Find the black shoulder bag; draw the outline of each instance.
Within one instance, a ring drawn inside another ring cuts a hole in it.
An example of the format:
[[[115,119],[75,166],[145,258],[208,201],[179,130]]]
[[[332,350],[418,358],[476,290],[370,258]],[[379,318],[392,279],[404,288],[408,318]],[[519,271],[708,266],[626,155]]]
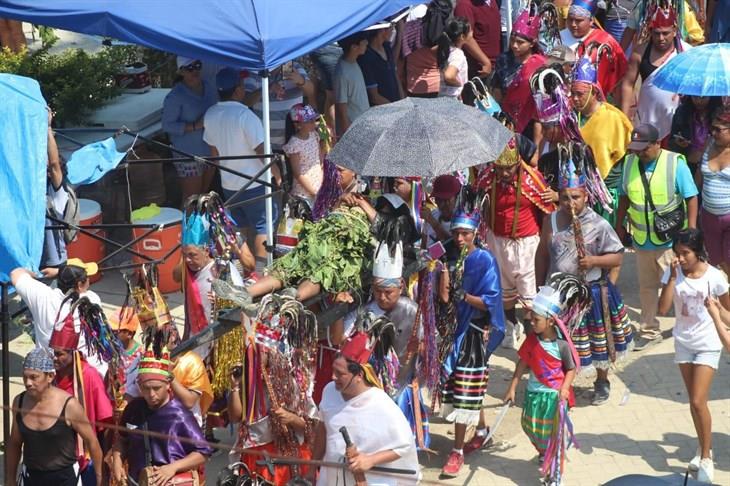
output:
[[[666,241],[670,240],[676,233],[682,229],[684,225],[685,215],[684,201],[681,201],[677,207],[663,214],[661,214],[657,211],[652,199],[649,185],[643,164],[638,160],[639,169],[647,200],[653,214],[654,212],[653,229],[656,234],[661,240]]]

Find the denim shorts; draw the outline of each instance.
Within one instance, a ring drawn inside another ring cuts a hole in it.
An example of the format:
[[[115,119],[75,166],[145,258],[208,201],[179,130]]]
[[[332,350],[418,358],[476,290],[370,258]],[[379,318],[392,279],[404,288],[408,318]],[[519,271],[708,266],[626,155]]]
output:
[[[718,369],[721,355],[721,350],[711,351],[699,351],[690,349],[675,340],[675,357],[674,362],[678,364],[683,364],[706,365],[716,370]]]
[[[232,216],[239,227],[255,227],[256,235],[266,235],[266,198],[262,198],[255,202],[235,207],[230,210]],[[245,191],[234,199],[232,203],[246,200],[265,195],[265,186],[260,186]],[[273,229],[276,230],[276,220],[278,216],[278,205],[276,197],[272,197],[273,214]],[[223,189],[226,200],[235,194],[236,191]]]

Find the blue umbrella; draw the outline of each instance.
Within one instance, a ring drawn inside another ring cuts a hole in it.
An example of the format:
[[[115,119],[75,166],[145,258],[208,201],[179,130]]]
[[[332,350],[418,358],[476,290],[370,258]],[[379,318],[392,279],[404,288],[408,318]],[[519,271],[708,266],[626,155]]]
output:
[[[693,48],[681,53],[670,60],[659,69],[654,77],[654,85],[664,90],[680,94],[699,96],[730,96],[730,43],[712,43]]]

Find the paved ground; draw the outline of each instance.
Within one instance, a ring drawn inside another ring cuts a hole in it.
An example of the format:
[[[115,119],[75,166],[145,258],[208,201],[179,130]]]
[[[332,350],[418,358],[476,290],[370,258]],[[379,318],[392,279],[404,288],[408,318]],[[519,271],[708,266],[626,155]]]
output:
[[[687,397],[678,369],[673,363],[673,343],[670,333],[673,319],[661,319],[665,337],[664,343],[642,352],[634,352],[624,364],[611,375],[612,393],[610,402],[600,407],[589,405],[589,392],[594,377],[584,375],[577,380],[578,403],[571,415],[579,442],[579,449],[569,451],[565,486],[597,485],[624,474],[642,473],[660,476],[683,473],[696,448],[696,438],[689,411]],[[519,425],[521,394],[517,398],[518,406],[511,408],[495,437],[496,447],[469,457],[461,475],[456,480],[440,481],[438,475],[453,438],[452,427],[435,417],[431,419],[432,448],[441,452],[437,455],[422,454],[425,483],[451,485],[523,485],[538,484],[536,455]],[[713,415],[713,436],[717,484],[730,486],[730,357],[723,353],[720,369],[713,384],[710,407]],[[490,422],[494,420],[514,367],[517,355],[514,351],[500,350],[493,359],[488,396],[485,405]],[[23,390],[19,377],[21,358],[32,346],[31,340],[14,329],[11,344],[11,392],[13,396]],[[118,273],[104,276],[94,287],[110,310],[124,300],[124,287]],[[627,254],[620,282],[632,319],[637,317],[638,295],[633,267],[633,255]],[[168,296],[176,318],[182,315],[180,293]],[[218,470],[226,462],[226,454],[220,454],[211,461],[208,471]],[[217,436],[227,442],[230,435],[226,430],[218,430]]]

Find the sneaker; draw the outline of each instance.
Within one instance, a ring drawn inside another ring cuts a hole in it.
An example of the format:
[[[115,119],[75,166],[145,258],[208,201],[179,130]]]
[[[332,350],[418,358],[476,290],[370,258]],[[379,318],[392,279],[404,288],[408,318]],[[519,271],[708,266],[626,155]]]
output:
[[[640,351],[648,348],[662,342],[663,338],[660,334],[657,337],[649,339],[642,336],[637,337],[634,341],[634,351]]]
[[[489,438],[489,441],[486,440],[489,433],[489,429],[487,426],[486,435],[480,436],[475,433],[470,441],[464,445],[464,455],[467,455],[475,451],[487,448],[493,445],[493,438]]]
[[[713,462],[711,458],[704,458],[700,460],[699,468],[697,474],[697,481],[699,482],[711,484],[714,478],[714,467]]]
[[[601,405],[605,403],[609,400],[610,392],[610,381],[600,381],[598,380],[594,382],[594,392],[591,403],[592,405],[597,406]]]
[[[700,448],[697,448],[696,454],[690,462],[689,461],[688,469],[693,472],[697,472],[698,471],[700,467],[701,457],[701,453]],[[710,452],[710,459],[714,458],[713,457],[711,449]]]
[[[519,335],[517,327],[520,324],[515,324],[508,320],[506,323],[505,335],[501,345],[502,348],[511,349],[517,349],[517,343],[519,339]]]
[[[458,476],[461,469],[464,463],[464,456],[456,451],[452,451],[449,455],[447,461],[442,470],[441,476],[449,478],[454,478]]]

